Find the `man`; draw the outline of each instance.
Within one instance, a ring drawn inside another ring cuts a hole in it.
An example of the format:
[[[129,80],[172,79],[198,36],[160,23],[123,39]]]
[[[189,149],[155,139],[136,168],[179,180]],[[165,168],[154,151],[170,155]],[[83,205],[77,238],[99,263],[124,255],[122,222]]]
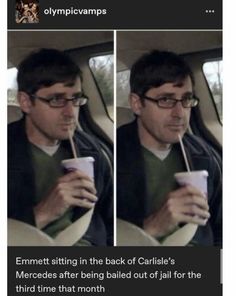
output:
[[[78,66],[65,53],[52,49],[42,49],[31,54],[23,60],[19,66],[17,79],[18,85],[18,99],[20,107],[24,115],[22,119],[9,125],[8,132],[8,209],[8,217],[16,219],[34,225],[53,237],[84,215],[90,209],[94,207],[94,212],[87,232],[77,245],[113,245],[113,234],[112,180],[110,169],[98,143],[84,132],[76,131],[76,124],[81,106],[85,104],[87,100],[82,91],[82,75]],[[64,174],[61,167],[61,161],[73,157],[69,139],[69,130],[73,135],[79,157],[93,156],[94,160],[94,180],[81,171],[75,171]]]
[[[197,106],[198,100],[194,95],[194,82],[191,70],[181,57],[171,52],[154,51],[141,57],[133,66],[131,70],[130,83],[131,90],[130,99],[131,108],[136,117],[135,121],[119,128],[117,134],[117,211],[118,217],[133,223],[143,228],[149,234],[160,241],[187,223],[193,223],[199,225],[198,229],[190,244],[205,245],[221,245],[221,169],[218,156],[204,141],[193,135],[187,133],[190,118],[191,108]],[[175,172],[187,171],[179,144],[179,136],[183,137],[183,141],[192,170],[207,170],[209,174],[208,181],[208,197],[192,186],[178,187],[174,179]]]

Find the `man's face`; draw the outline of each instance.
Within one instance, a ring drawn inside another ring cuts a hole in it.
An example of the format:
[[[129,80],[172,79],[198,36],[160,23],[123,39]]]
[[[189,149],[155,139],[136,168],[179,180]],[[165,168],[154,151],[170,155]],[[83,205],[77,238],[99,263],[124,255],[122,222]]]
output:
[[[173,143],[178,142],[178,134],[183,135],[187,129],[189,124],[191,108],[183,108],[182,104],[178,103],[171,109],[162,109],[154,102],[146,100],[142,103],[139,97],[135,94],[131,96],[131,106],[135,114],[138,114],[138,125],[140,141],[144,146],[152,148],[162,149],[166,149]],[[190,77],[188,77],[180,83],[166,83],[159,87],[149,89],[146,93],[145,96],[155,99],[165,96],[175,99],[180,100],[187,95],[192,93],[192,83]]]
[[[36,97],[32,101],[27,94],[23,93],[23,95],[20,95],[19,100],[22,109],[26,114],[26,125],[27,135],[30,141],[36,144],[43,145],[54,145],[59,140],[68,139],[68,129],[74,131],[78,117],[79,107],[74,107],[70,101],[63,107],[57,108],[53,108],[49,106],[49,104],[42,101]],[[48,99],[56,95],[62,96],[65,98],[69,99],[79,92],[81,92],[81,82],[78,78],[73,86],[67,86],[63,83],[57,83],[49,87],[44,87],[38,90],[35,94],[36,96]]]

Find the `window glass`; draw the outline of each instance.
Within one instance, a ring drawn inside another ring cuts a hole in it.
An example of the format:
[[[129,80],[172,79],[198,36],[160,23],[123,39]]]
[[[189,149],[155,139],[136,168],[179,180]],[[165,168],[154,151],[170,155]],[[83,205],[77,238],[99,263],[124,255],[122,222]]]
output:
[[[129,84],[130,70],[125,70],[117,73],[117,106],[122,107],[129,107],[128,96],[129,96],[130,88]]]
[[[16,94],[17,94],[17,84],[16,80],[17,70],[16,68],[9,68],[7,72],[7,89],[8,101],[8,105],[18,105]]]
[[[98,56],[90,58],[89,63],[89,65],[93,73],[98,86],[100,90],[108,113],[111,118],[113,119],[113,88],[114,90],[113,81],[113,72],[114,62],[113,55],[105,55],[103,56]]]
[[[203,66],[203,71],[208,83],[210,89],[212,93],[212,96],[214,100],[217,110],[219,117],[222,123],[223,118],[222,117],[222,91],[223,87],[222,64],[222,60],[216,60],[218,61],[214,61],[206,62]]]

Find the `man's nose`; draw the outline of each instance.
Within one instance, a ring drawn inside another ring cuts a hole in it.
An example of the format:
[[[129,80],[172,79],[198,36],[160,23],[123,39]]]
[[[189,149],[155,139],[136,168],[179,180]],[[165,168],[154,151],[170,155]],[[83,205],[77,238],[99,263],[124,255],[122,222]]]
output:
[[[172,109],[172,116],[177,117],[183,117],[185,111],[181,101],[178,101]]]
[[[74,117],[75,112],[75,108],[77,108],[73,105],[72,101],[70,101],[68,100],[63,108],[63,114],[67,116]]]

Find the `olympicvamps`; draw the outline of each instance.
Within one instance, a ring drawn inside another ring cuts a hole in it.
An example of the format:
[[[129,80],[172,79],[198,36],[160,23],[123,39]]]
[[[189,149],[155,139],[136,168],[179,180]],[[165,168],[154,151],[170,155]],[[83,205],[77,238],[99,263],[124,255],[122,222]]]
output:
[[[73,15],[96,15],[96,16],[108,14],[106,9],[82,9],[71,7],[66,9],[62,8],[59,8],[55,9],[51,7],[48,8],[43,10],[45,15],[50,15],[54,16],[59,15],[66,15],[64,16]]]

